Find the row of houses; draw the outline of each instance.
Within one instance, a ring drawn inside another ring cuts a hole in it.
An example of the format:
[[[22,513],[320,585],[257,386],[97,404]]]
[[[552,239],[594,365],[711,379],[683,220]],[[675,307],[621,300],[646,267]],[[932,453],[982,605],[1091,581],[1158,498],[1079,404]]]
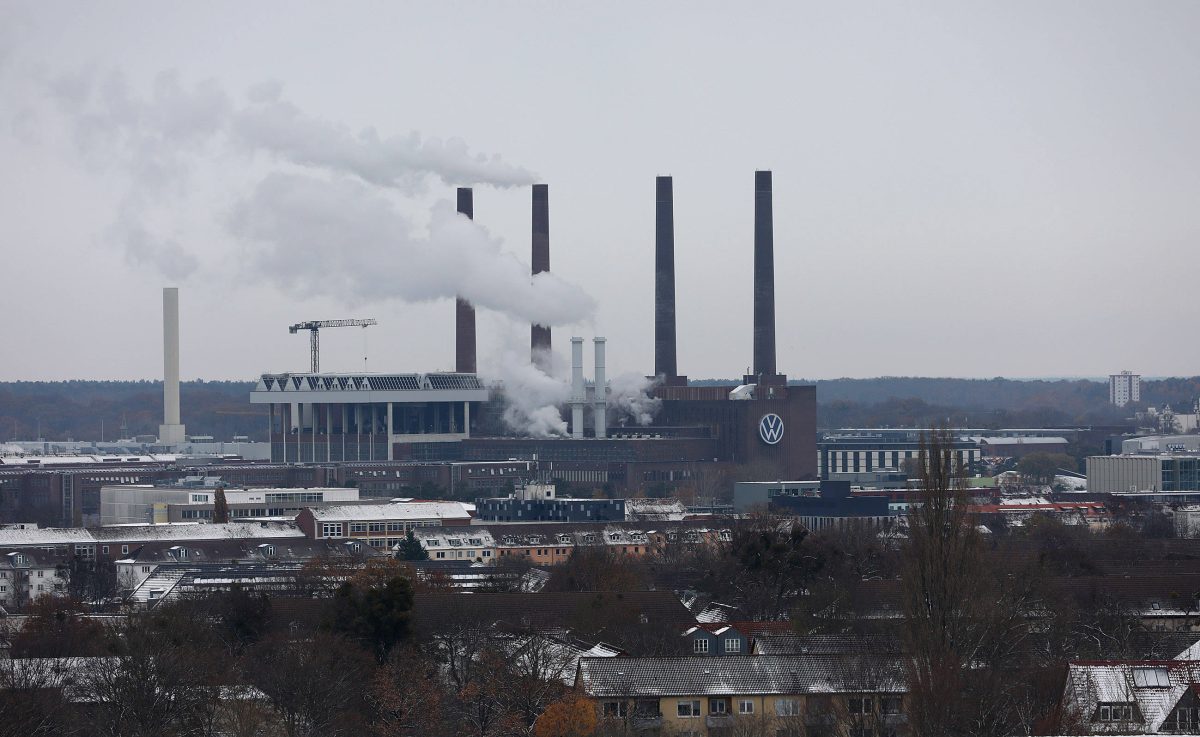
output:
[[[543,523],[520,525],[514,524],[430,527],[414,529],[414,537],[433,560],[467,560],[485,563],[519,559],[538,565],[551,566],[566,562],[576,549],[602,549],[617,554],[640,557],[653,553],[665,553],[675,546],[687,546],[727,542],[732,539],[732,528],[706,520],[701,521],[602,523]]]

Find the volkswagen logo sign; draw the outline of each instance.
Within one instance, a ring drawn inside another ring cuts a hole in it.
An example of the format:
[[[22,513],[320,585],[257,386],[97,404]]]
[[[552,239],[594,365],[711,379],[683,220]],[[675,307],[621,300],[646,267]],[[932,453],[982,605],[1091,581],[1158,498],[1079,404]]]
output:
[[[784,422],[778,414],[770,413],[763,416],[760,420],[758,428],[759,435],[763,442],[769,445],[774,445],[780,442],[784,434]]]

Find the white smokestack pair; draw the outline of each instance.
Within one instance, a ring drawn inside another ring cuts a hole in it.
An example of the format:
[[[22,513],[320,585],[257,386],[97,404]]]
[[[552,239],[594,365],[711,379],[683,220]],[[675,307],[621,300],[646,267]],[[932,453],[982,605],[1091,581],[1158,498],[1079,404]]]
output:
[[[180,444],[186,441],[185,427],[181,423],[180,410],[179,329],[178,288],[168,287],[163,289],[164,376],[164,420],[159,429],[159,444],[168,445]]]
[[[583,337],[572,337],[572,389],[568,402],[571,408],[571,425],[572,437],[579,439],[584,437],[584,408],[588,404],[583,373]],[[606,338],[596,336],[594,340],[595,364],[595,383],[592,403],[596,438],[606,438],[606,422],[607,390],[605,371],[605,354]]]

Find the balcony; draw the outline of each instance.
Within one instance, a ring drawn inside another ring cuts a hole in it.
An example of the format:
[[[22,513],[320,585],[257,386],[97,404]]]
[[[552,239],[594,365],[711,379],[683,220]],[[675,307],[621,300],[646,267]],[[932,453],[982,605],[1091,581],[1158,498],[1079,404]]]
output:
[[[730,714],[711,714],[706,717],[706,724],[709,729],[717,729],[731,727],[733,724],[734,717]]]
[[[635,714],[630,721],[632,728],[639,731],[644,730],[656,730],[662,728],[663,724],[663,718],[661,714]]]

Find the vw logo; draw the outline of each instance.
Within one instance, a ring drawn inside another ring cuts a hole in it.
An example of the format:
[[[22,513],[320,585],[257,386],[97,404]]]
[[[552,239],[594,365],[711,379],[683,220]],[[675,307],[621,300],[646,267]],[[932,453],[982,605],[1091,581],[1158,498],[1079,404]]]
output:
[[[784,423],[782,419],[778,414],[770,413],[763,416],[760,420],[758,428],[759,435],[763,442],[769,445],[774,445],[780,442],[784,434]]]

